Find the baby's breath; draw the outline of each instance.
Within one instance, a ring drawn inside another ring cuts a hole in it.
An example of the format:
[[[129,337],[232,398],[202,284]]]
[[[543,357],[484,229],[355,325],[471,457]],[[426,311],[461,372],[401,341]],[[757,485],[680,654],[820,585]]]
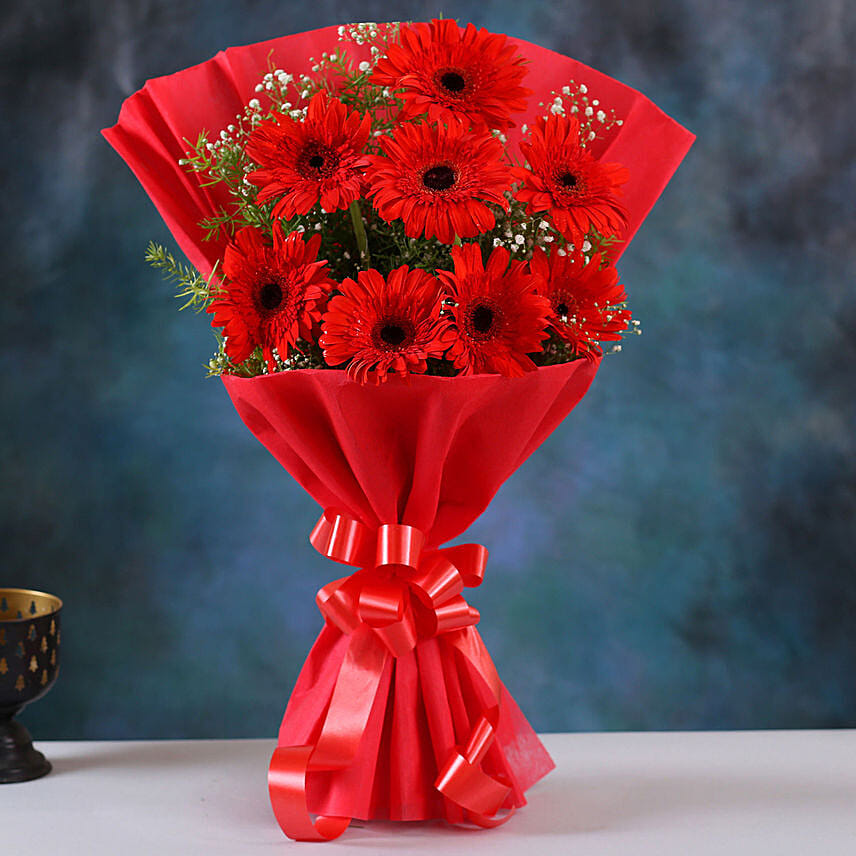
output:
[[[620,127],[623,123],[612,108],[604,108],[598,98],[590,98],[587,85],[570,80],[561,90],[550,92],[552,100],[548,102],[539,102],[539,106],[546,108],[546,115],[575,116],[580,126],[580,145],[585,147],[598,138],[602,138],[615,127]]]
[[[372,140],[395,126],[395,118],[403,104],[401,88],[396,90],[372,84],[371,79],[375,66],[390,44],[398,38],[399,24],[360,23],[339,27],[339,38],[341,42],[369,46],[369,58],[356,62],[344,47],[331,52],[322,52],[320,59],[309,58],[313,76],[305,75],[300,82],[303,97],[307,99],[322,90],[327,90],[349,107],[363,114],[368,112],[372,119]],[[379,151],[378,146],[370,141],[369,151]]]

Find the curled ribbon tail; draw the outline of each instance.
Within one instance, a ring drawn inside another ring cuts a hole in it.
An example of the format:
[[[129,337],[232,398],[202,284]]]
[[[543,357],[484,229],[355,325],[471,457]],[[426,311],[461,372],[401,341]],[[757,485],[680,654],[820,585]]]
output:
[[[306,777],[313,746],[301,746],[279,747],[274,751],[269,767],[268,782],[271,804],[276,818],[283,832],[291,839],[301,841],[329,841],[341,836],[350,823],[351,818],[319,816],[313,821],[306,805]]]
[[[484,711],[472,729],[465,747],[455,747],[435,782],[435,787],[445,796],[465,809],[467,819],[476,825],[486,828],[496,827],[506,822],[515,813],[513,807],[503,816],[497,815],[511,792],[511,783],[500,777],[492,777],[482,769],[481,763],[496,738],[501,706],[502,686],[494,665],[479,635],[473,626],[468,626],[447,635],[448,641],[473,667],[488,689],[494,703]]]
[[[314,745],[278,747],[273,754],[269,768],[268,781],[271,804],[280,827],[290,839],[308,841],[330,840],[342,835],[352,818],[320,816],[313,821],[307,805],[307,774],[314,771],[343,769],[353,762],[371,712],[389,654],[367,627],[360,627],[352,634],[347,652],[339,672],[321,732]]]

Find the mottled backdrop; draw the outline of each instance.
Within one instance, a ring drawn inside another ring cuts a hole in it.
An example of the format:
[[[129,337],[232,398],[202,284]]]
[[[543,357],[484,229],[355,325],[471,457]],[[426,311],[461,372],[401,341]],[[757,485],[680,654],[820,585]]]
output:
[[[682,2],[444,2],[442,12],[566,52],[639,89],[699,135],[697,143],[620,265],[645,334],[608,359],[585,402],[507,485],[469,534],[492,550],[488,583],[471,598],[485,615],[481,627],[507,684],[539,730],[816,727],[856,725],[856,499],[854,142],[856,10],[847,0]],[[177,313],[171,289],[142,263],[148,239],[170,240],[153,207],[124,164],[98,135],[144,80],[205,60],[222,47],[350,20],[430,17],[442,7],[419,3],[146,0],[87,2],[6,3],[0,19],[2,217],[0,578],[2,584],[47,589],[65,598],[63,670],[55,690],[23,716],[39,738],[273,736],[289,691],[320,622],[312,597],[332,571],[305,541],[318,509],[241,424],[219,382],[202,376],[212,343],[206,319]]]

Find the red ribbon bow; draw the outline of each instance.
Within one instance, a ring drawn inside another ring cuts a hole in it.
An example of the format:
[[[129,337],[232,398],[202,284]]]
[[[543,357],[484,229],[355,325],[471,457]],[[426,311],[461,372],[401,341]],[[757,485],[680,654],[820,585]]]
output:
[[[352,818],[319,816],[313,822],[306,803],[306,777],[309,772],[344,769],[354,759],[388,659],[410,652],[420,640],[443,634],[476,669],[492,693],[494,703],[480,715],[465,746],[452,751],[434,785],[449,800],[463,807],[466,820],[483,827],[493,827],[505,822],[512,812],[496,817],[510,791],[510,785],[486,774],[480,764],[495,738],[499,715],[501,686],[496,670],[474,628],[480,614],[459,595],[464,588],[481,584],[488,553],[482,545],[470,544],[425,551],[423,532],[405,524],[385,524],[374,530],[346,515],[326,510],[313,530],[309,541],[323,556],[361,570],[325,585],[315,599],[326,620],[351,639],[338,676],[321,732],[314,745],[277,747],[269,768],[269,789],[273,811],[285,835],[296,840],[331,840],[344,833]]]
[[[482,581],[488,551],[481,545],[473,544],[423,552],[424,537],[420,530],[403,524],[383,524],[375,533],[356,520],[329,511],[324,513],[310,536],[310,542],[323,555],[337,562],[363,568],[359,572],[329,583],[319,591],[316,600],[324,617],[344,634],[352,634],[361,623],[370,627],[394,657],[414,649],[417,638],[426,638],[478,623],[480,615],[459,595],[465,586],[478,586]]]

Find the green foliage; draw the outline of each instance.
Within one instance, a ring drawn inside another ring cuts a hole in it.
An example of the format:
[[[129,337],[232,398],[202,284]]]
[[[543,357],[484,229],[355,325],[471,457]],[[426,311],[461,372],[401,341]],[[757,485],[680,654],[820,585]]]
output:
[[[574,349],[572,345],[564,340],[553,332],[550,336],[544,343],[542,353],[531,355],[533,360],[537,365],[544,366],[570,362],[576,359],[583,358],[585,355]]]
[[[216,334],[217,342],[217,350],[206,366],[208,377],[230,374],[242,377],[251,377],[277,371],[315,368],[313,369],[329,368],[324,361],[323,353],[318,345],[301,340],[298,340],[293,351],[286,359],[282,359],[279,354],[274,353],[273,366],[269,366],[262,353],[261,348],[256,348],[251,356],[241,364],[234,363],[228,356],[225,350],[225,340],[220,334]]]
[[[196,269],[177,261],[171,252],[161,245],[150,241],[145,254],[145,260],[153,267],[162,271],[166,281],[173,283],[176,288],[176,298],[185,301],[179,310],[191,307],[197,312],[205,310],[214,298],[216,289],[212,284],[216,271],[216,267],[207,281]]]

